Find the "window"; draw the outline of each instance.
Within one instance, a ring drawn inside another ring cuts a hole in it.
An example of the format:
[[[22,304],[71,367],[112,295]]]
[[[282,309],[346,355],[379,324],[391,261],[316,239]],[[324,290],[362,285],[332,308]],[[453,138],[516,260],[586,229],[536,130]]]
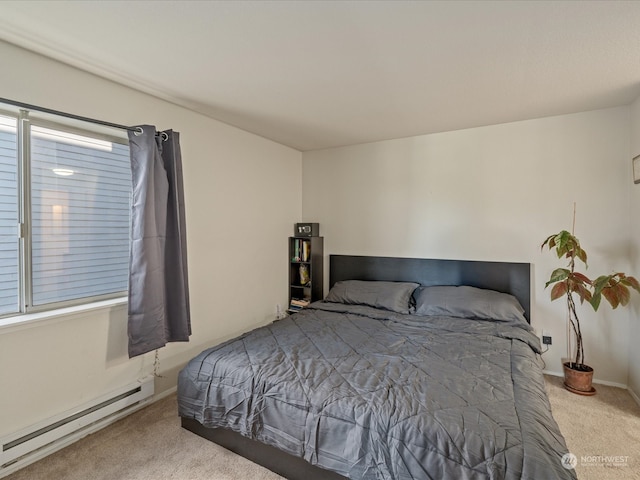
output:
[[[127,289],[128,273],[131,183],[127,139],[80,131],[62,125],[29,118],[25,111],[20,117],[0,116],[0,270],[0,316],[65,306],[124,295]]]
[[[17,123],[15,118],[0,117],[0,273],[0,315],[19,311],[19,280],[18,199],[17,146]]]

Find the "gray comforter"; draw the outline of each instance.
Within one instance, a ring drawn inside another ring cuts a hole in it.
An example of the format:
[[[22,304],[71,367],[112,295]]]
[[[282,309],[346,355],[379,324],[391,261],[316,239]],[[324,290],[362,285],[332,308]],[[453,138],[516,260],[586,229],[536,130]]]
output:
[[[374,308],[317,302],[310,308],[201,353],[179,374],[179,415],[195,419],[205,426],[228,428],[353,479],[536,479],[575,478],[575,473],[562,467],[560,459],[568,450],[551,413],[539,362],[539,341],[525,323],[395,314]]]

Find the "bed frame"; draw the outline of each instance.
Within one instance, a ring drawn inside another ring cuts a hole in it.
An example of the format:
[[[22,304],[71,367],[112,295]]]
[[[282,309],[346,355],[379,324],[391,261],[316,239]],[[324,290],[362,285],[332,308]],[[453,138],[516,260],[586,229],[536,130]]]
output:
[[[494,290],[514,295],[522,305],[525,311],[525,317],[530,323],[530,295],[531,267],[529,263],[517,263],[382,257],[335,255],[330,255],[330,288],[338,281],[351,280],[407,281],[428,285],[465,285]],[[185,429],[222,446],[290,480],[346,480],[345,477],[310,464],[304,460],[226,429],[204,427],[194,419],[181,418],[182,425]]]

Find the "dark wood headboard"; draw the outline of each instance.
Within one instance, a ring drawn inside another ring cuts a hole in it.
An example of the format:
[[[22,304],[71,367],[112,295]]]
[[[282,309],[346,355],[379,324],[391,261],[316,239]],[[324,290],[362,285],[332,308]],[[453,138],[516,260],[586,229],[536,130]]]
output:
[[[523,306],[525,318],[530,322],[531,296],[530,286],[531,278],[531,265],[527,263],[496,262],[382,257],[339,255],[330,255],[330,288],[338,281],[347,280],[410,281],[426,286],[435,285],[465,285],[494,290],[515,296]]]

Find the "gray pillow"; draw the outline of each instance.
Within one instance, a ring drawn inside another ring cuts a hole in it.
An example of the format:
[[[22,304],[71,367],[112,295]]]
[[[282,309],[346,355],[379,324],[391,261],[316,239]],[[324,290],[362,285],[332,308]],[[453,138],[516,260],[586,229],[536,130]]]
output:
[[[328,302],[369,306],[406,314],[410,313],[411,307],[412,293],[420,284],[404,282],[368,281],[352,280],[336,282],[325,299]]]
[[[473,318],[503,321],[519,320],[527,322],[523,316],[524,310],[516,298],[512,295],[495,291],[467,286],[423,286],[415,291],[414,296],[416,304],[416,315],[440,315],[467,318]]]

